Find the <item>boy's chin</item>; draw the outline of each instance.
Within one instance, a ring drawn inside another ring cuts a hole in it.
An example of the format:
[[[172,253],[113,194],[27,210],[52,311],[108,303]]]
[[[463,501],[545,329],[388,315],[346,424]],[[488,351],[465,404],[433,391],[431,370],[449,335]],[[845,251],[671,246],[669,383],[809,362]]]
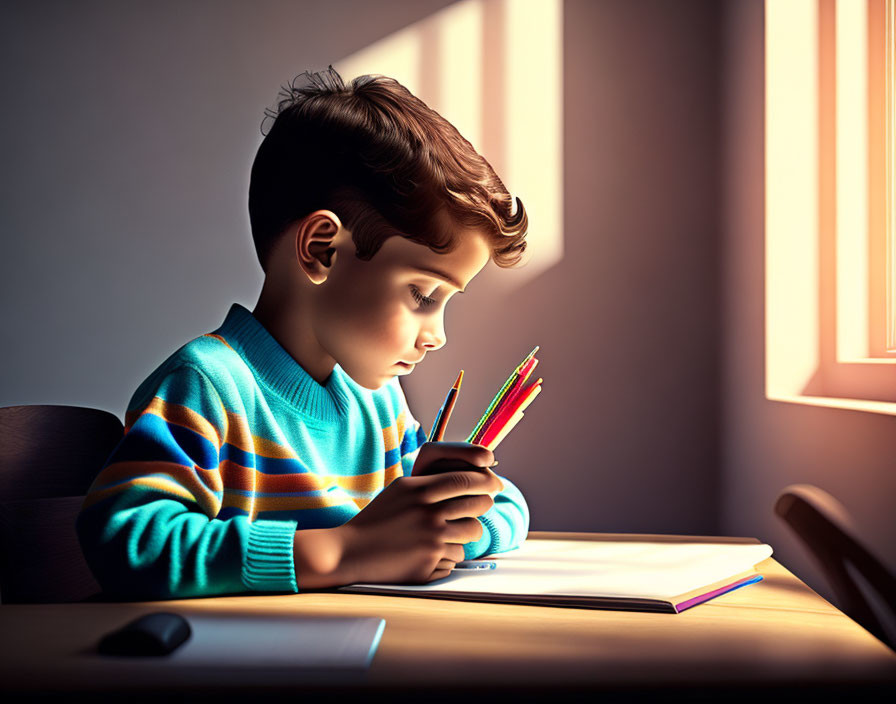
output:
[[[369,390],[375,391],[382,388],[394,378],[398,375],[394,372],[377,375],[375,374],[354,374],[344,369],[351,379],[360,386]]]

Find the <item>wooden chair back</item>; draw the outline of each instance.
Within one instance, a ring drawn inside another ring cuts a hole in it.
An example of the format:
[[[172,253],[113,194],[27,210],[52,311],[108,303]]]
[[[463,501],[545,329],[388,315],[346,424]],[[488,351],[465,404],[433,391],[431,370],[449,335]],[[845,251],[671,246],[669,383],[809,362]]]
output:
[[[896,651],[896,634],[893,627],[896,622],[896,577],[856,538],[851,518],[844,506],[826,491],[808,484],[787,486],[776,500],[775,511],[797,535],[809,550],[823,571],[837,598],[839,609]],[[864,583],[864,590],[858,579],[857,574]]]
[[[97,596],[101,591],[83,557],[75,530],[75,520],[91,483],[122,438],[124,429],[119,417],[106,411],[91,408],[54,405],[30,405],[0,408],[0,599],[4,603],[74,602]]]

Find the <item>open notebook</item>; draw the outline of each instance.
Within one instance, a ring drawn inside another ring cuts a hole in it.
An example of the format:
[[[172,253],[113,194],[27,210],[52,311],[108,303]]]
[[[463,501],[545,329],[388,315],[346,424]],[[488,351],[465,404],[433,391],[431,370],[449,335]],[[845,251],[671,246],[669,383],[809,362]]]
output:
[[[412,596],[473,601],[676,613],[737,588],[761,580],[754,566],[772,555],[770,545],[755,543],[660,542],[624,540],[608,541],[529,539],[517,550],[485,556],[481,560],[495,563],[495,569],[453,571],[447,578],[423,585],[356,584],[340,589],[347,592]]]

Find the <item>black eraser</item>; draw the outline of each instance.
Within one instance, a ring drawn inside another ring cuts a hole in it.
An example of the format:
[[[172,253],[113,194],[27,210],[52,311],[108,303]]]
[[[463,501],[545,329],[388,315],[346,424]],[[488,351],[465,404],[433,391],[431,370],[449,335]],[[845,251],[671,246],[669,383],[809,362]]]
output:
[[[188,621],[181,615],[169,612],[157,612],[144,615],[128,623],[124,626],[104,636],[98,644],[98,652],[111,655],[146,656],[168,655],[190,637],[191,631]]]

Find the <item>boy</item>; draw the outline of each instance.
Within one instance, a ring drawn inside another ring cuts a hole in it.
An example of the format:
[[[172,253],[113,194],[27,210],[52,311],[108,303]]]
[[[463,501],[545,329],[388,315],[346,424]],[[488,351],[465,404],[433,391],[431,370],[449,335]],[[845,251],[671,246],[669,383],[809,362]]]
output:
[[[258,150],[251,172],[249,207],[253,239],[266,278],[254,311],[234,303],[220,328],[180,347],[140,385],[128,406],[124,436],[91,487],[76,524],[83,552],[105,593],[132,598],[173,598],[255,591],[296,591],[364,582],[426,582],[447,576],[456,562],[518,546],[528,533],[528,506],[517,488],[488,469],[494,457],[485,447],[464,443],[426,443],[421,425],[412,417],[397,378],[446,342],[443,324],[445,305],[493,258],[501,267],[514,264],[525,249],[526,215],[485,161],[451,125],[392,79],[363,75],[346,87],[332,67],[284,90],[272,126]],[[463,470],[436,471],[436,460],[462,461]]]

